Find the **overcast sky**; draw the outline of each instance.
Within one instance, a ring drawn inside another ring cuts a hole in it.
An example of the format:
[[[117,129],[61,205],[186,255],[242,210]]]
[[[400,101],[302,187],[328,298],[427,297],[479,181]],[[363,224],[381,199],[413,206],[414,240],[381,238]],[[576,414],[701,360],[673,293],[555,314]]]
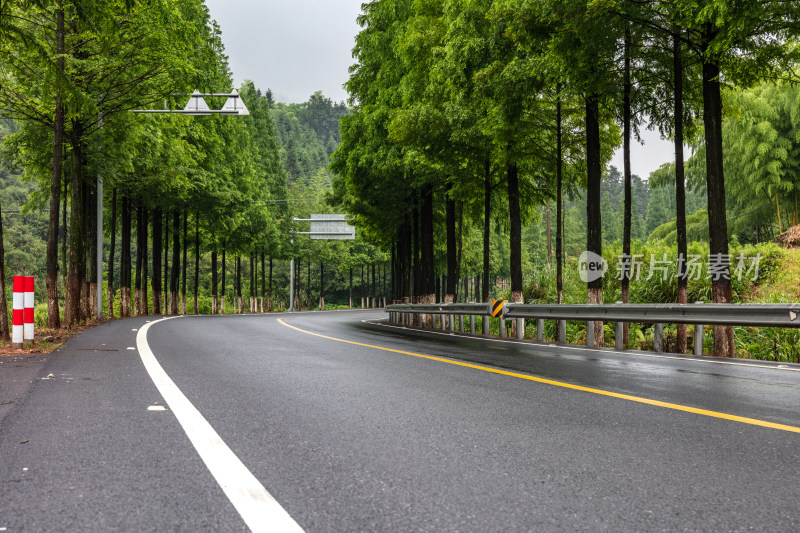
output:
[[[335,101],[347,100],[347,93],[342,87],[348,78],[348,67],[353,64],[352,50],[359,27],[356,21],[363,0],[205,0],[212,18],[219,23],[236,86],[246,79],[252,80],[261,90],[272,89],[278,102],[295,103],[306,101],[318,89]]]
[[[359,29],[356,19],[360,12],[361,0],[205,0],[212,18],[220,24],[223,40],[234,77],[234,83],[238,86],[246,79],[252,80],[261,90],[272,89],[276,100],[288,103],[306,101],[317,89],[336,102],[348,99],[342,86],[348,80],[348,69],[353,63],[351,52]],[[632,142],[631,158],[632,172],[645,179],[664,162],[673,160],[674,152],[670,142],[661,140],[658,133],[646,130],[641,133],[647,146]],[[614,157],[611,163],[623,171],[621,148]]]

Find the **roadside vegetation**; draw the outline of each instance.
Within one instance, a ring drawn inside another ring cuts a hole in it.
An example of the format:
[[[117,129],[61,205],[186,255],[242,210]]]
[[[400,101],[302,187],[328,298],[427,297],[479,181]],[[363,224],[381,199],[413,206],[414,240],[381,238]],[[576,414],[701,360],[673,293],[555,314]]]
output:
[[[181,109],[192,90],[216,94],[234,89],[219,29],[201,0],[139,1],[15,0],[0,3],[0,135],[2,139],[0,174],[0,343],[9,337],[10,276],[24,274],[37,277],[36,325],[54,330],[77,327],[101,312],[106,318],[153,314],[265,312],[288,307],[289,260],[295,258],[296,300],[300,309],[376,306],[386,302],[485,301],[499,296],[517,302],[797,302],[800,268],[797,252],[800,133],[798,71],[800,3],[662,0],[590,2],[586,0],[379,0],[364,4],[345,104],[315,92],[305,103],[275,102],[272,91],[247,81],[237,88],[250,116],[136,115],[140,109]],[[709,327],[707,353],[797,361],[794,332]],[[635,176],[630,169],[630,146],[647,127],[674,141],[676,158],[649,176]],[[308,228],[292,221],[314,213],[345,213],[358,228],[355,241],[313,241],[290,233]],[[586,250],[604,257],[611,268],[605,277],[584,284],[578,277],[578,257]],[[679,353],[691,350],[691,326],[667,329],[668,348]],[[97,204],[103,206],[103,284],[96,286]],[[627,346],[646,348],[653,338],[650,328],[631,325],[625,332]],[[596,323],[595,342],[613,345],[613,327]],[[568,338],[577,343],[586,337],[581,324],[569,324]],[[620,170],[608,164],[613,151],[622,146],[625,163]],[[208,98],[211,109],[221,108],[225,98]],[[98,290],[104,295],[104,309],[95,309]],[[639,273],[628,266],[633,258],[644,265]],[[748,269],[758,257],[758,276]]]

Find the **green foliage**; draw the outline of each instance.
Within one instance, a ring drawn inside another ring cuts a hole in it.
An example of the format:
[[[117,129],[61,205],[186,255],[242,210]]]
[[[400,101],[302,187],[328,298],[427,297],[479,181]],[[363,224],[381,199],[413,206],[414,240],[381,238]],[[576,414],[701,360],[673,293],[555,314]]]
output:
[[[707,241],[708,237],[708,215],[706,210],[702,209],[693,214],[686,217],[687,241]],[[675,245],[677,238],[676,222],[674,219],[669,222],[663,224],[655,228],[650,234],[649,240],[654,241],[660,240],[671,245]]]

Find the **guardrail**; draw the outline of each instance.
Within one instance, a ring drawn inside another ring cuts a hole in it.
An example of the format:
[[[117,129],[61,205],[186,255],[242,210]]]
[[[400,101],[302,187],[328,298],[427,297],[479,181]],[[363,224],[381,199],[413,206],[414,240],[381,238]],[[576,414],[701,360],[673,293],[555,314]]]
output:
[[[703,355],[703,325],[719,325],[800,328],[800,303],[788,304],[704,304],[700,302],[692,304],[589,304],[533,305],[514,303],[505,303],[499,319],[499,337],[505,337],[505,320],[517,320],[517,339],[523,339],[525,319],[537,319],[537,340],[543,341],[544,320],[556,320],[558,324],[558,342],[565,342],[565,321],[587,321],[587,345],[593,345],[593,322],[616,322],[615,348],[623,351],[623,323],[651,323],[655,324],[654,347],[655,352],[663,351],[663,325],[676,323],[691,324],[695,325],[694,348],[695,355]],[[482,334],[488,335],[492,306],[488,303],[455,303],[451,304],[394,304],[386,307],[392,322],[409,326],[423,324],[422,315],[429,315],[433,318],[431,322],[437,328],[435,316],[441,316],[439,327],[443,330],[456,331],[455,323],[460,323],[458,331],[465,331],[465,316],[482,316]],[[476,327],[474,318],[470,318],[470,333],[475,334]]]

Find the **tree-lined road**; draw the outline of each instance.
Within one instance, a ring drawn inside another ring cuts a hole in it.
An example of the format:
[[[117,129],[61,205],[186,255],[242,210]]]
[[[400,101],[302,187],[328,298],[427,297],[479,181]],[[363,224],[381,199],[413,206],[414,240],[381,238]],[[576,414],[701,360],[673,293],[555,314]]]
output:
[[[233,531],[269,526],[282,518],[307,531],[510,531],[799,530],[800,367],[756,362],[652,356],[425,333],[389,326],[382,311],[289,314],[133,319],[110,322],[77,336],[41,364],[33,382],[0,421],[0,531],[216,530]],[[26,369],[0,365],[4,384]]]

